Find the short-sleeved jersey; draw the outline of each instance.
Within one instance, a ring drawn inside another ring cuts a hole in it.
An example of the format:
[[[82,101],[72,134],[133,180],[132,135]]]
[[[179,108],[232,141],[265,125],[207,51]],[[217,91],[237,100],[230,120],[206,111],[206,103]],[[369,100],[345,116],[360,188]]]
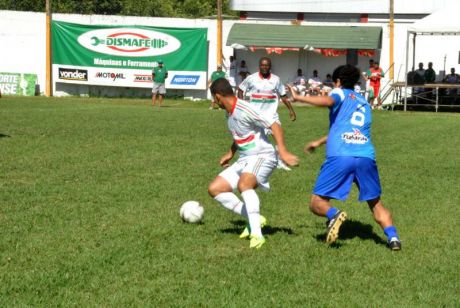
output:
[[[167,70],[164,66],[160,68],[158,65],[156,68],[155,66],[152,72],[155,75],[153,79],[155,83],[165,83],[166,76],[167,72]]]
[[[265,132],[265,129],[270,127],[275,122],[272,117],[267,117],[263,114],[259,114],[253,107],[251,103],[236,98],[231,113],[228,113],[227,124],[228,122],[228,128],[232,135],[235,143],[237,145],[240,157],[263,154],[275,155],[275,150],[273,146],[269,141]]]
[[[383,70],[379,67],[378,70],[372,67],[367,71],[367,75],[370,80],[370,84],[373,85],[380,85],[380,82],[381,78],[385,77]]]
[[[276,115],[280,97],[286,95],[285,89],[278,76],[272,74],[267,78],[265,78],[258,72],[247,77],[238,87],[249,96],[251,105],[257,110],[262,113],[270,115]]]
[[[211,75],[211,82],[213,82],[218,79],[223,78],[225,78],[226,73],[222,71],[214,71]]]
[[[330,125],[326,148],[326,157],[340,156],[365,157],[375,160],[375,152],[374,147],[371,141],[371,131],[372,115],[370,105],[362,95],[354,92],[353,90],[336,88],[330,94],[335,103],[330,107],[330,115],[329,113]]]

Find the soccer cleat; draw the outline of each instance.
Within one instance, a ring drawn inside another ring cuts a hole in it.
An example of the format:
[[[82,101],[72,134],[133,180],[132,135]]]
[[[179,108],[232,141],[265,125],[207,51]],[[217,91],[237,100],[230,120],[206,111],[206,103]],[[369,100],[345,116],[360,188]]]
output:
[[[277,169],[281,169],[287,171],[291,171],[291,168],[286,165],[281,159],[278,159]]]
[[[253,248],[260,249],[265,243],[266,241],[264,237],[263,236],[257,237],[259,236],[251,236],[250,242],[250,246],[248,247]]]
[[[327,232],[326,243],[330,244],[334,243],[337,239],[339,234],[339,231],[340,227],[347,217],[346,213],[342,211],[338,211],[331,220],[327,222]]]
[[[401,244],[400,240],[396,237],[392,237],[389,241],[388,243],[388,247],[393,251],[397,251],[401,250]]]
[[[239,238],[243,239],[249,237],[251,232],[250,226],[248,223],[247,225],[243,231],[239,236]],[[262,228],[267,225],[267,220],[264,216],[260,215],[261,228]]]

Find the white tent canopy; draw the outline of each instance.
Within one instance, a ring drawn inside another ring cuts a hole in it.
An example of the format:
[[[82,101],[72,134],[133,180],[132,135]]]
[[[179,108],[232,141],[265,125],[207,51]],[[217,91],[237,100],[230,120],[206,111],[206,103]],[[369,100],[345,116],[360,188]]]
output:
[[[458,19],[459,15],[460,7],[460,3],[455,3],[457,4],[450,5],[429,15],[426,17],[414,23],[408,28],[408,32],[412,33],[423,34],[460,34],[460,23]]]
[[[405,79],[405,88],[404,111],[407,107],[407,90],[408,82],[407,78],[408,74],[409,56],[410,35],[413,35],[413,66],[415,63],[416,35],[460,35],[460,24],[458,14],[460,10],[460,3],[456,3],[447,6],[414,23],[408,27],[407,34],[406,56]]]

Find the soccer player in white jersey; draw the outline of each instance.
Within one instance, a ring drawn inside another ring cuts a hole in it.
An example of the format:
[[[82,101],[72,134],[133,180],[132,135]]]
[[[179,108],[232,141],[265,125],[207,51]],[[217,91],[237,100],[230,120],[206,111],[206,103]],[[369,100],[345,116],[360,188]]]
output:
[[[280,124],[279,116],[277,112],[280,98],[289,110],[290,119],[295,122],[296,118],[296,114],[290,102],[287,97],[285,88],[280,79],[277,75],[271,73],[271,59],[263,56],[259,61],[259,72],[250,75],[238,86],[238,96],[241,100],[245,95],[249,97],[249,101],[258,112],[262,113],[269,117],[272,117]],[[280,159],[278,168],[286,170],[290,170]]]
[[[210,90],[218,106],[227,111],[228,128],[233,137],[233,141],[230,150],[220,158],[220,164],[227,168],[218,175],[211,183],[208,188],[209,194],[226,208],[248,219],[249,225],[240,236],[240,238],[250,237],[250,248],[260,248],[265,242],[261,227],[265,220],[260,215],[260,201],[255,189],[259,187],[268,191],[269,187],[268,180],[277,165],[278,157],[275,153],[275,149],[268,139],[265,130],[269,127],[278,146],[279,156],[287,165],[294,166],[298,164],[298,157],[292,154],[285,148],[283,131],[279,123],[272,117],[254,110],[253,105],[236,97],[228,80],[224,79],[218,79],[212,83]],[[229,167],[229,163],[237,151],[239,152],[239,159]],[[241,194],[242,202],[234,192],[237,188]]]

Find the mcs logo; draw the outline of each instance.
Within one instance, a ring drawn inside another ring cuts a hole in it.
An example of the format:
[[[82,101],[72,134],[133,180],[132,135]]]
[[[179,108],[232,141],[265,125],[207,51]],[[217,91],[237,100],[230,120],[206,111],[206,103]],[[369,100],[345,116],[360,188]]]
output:
[[[200,78],[200,75],[175,75],[172,80],[171,83],[173,85],[196,85],[198,82]]]

